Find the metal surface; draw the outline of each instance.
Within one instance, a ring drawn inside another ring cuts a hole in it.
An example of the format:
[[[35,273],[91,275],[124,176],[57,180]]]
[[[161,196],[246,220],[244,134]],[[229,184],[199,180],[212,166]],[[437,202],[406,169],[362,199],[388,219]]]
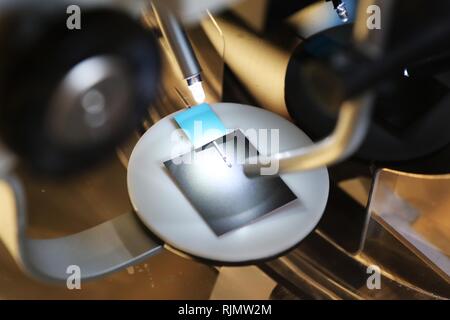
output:
[[[110,137],[123,119],[129,113],[128,109],[133,105],[133,92],[132,83],[129,71],[124,63],[119,59],[112,56],[96,56],[83,61],[74,66],[61,82],[52,99],[49,114],[52,116],[48,119],[47,126],[50,134],[56,142],[68,148],[84,146],[103,141]]]
[[[153,1],[152,5],[162,31],[180,67],[184,79],[188,79],[197,76],[202,72],[190,42],[185,31],[182,26],[175,13],[172,12],[168,6],[160,1]]]
[[[19,181],[13,176],[1,182],[1,190],[3,209],[1,218],[3,227],[0,231],[0,237],[20,266],[30,275],[47,282],[66,282],[68,268],[74,265],[80,268],[82,281],[102,276],[137,263],[161,251],[162,246],[152,238],[146,229],[138,221],[133,213],[123,215],[91,229],[69,236],[46,240],[29,239],[26,235],[27,219],[25,194]]]
[[[286,72],[290,57],[289,52],[276,47],[264,39],[257,36],[245,28],[222,16],[216,16],[213,23],[208,20],[204,20],[201,25],[203,29],[219,55],[223,56],[223,60],[236,76],[244,87],[255,98],[259,105],[288,119],[290,119],[285,103],[284,92],[284,87]],[[216,31],[218,27],[220,32]]]
[[[432,276],[427,278],[430,282],[430,287],[434,286],[433,290],[427,291],[404,279],[384,266],[378,261],[364,254],[352,255],[340,249],[322,237],[319,233],[315,232],[301,243],[298,248],[281,258],[259,266],[281,284],[285,286],[299,296],[307,295],[309,299],[330,299],[334,300],[349,299],[353,300],[368,299],[448,299],[450,295],[449,287],[444,283],[437,281]],[[369,276],[368,269],[369,265],[378,265],[381,272],[380,277],[381,289],[368,289],[367,282]],[[412,266],[409,264],[404,264],[404,268]]]
[[[218,138],[204,147],[193,152],[181,156],[164,163],[180,189],[190,201],[200,215],[217,236],[226,236],[232,232],[269,217],[272,213],[277,214],[281,213],[279,208],[292,205],[293,201],[300,201],[280,177],[264,178],[250,178],[245,175],[242,169],[242,162],[247,153],[256,154],[257,150],[239,129]],[[189,161],[190,156],[196,157],[193,161]],[[247,234],[251,232],[251,228],[246,230]],[[272,212],[276,210],[280,212]]]
[[[359,229],[363,234],[353,236],[361,241],[358,251],[350,252],[339,244],[345,239],[344,233],[354,233],[356,225],[345,219],[345,212],[353,209],[339,202],[328,208],[323,220],[332,215],[337,217],[334,221],[334,236],[330,237],[322,231],[320,224],[316,232],[303,241],[298,248],[284,257],[260,266],[276,279],[300,296],[307,295],[311,298],[324,299],[450,299],[450,283],[445,270],[449,266],[445,251],[449,242],[446,238],[448,205],[448,175],[436,176],[413,175],[389,170],[380,170],[376,176],[371,192],[368,213],[368,220],[364,227]],[[364,206],[369,196],[368,188],[359,189],[355,178],[353,182],[347,181],[340,184],[341,188]],[[381,272],[381,289],[369,290],[366,283],[369,276],[367,271],[369,266],[378,266]],[[333,196],[339,195],[332,189]],[[342,234],[336,233],[340,229]]]
[[[450,175],[428,175],[412,174],[385,169],[380,171],[376,174],[370,205],[368,209],[374,219],[411,251],[417,255],[422,261],[438,274],[440,274],[450,287],[450,237],[448,233],[450,229],[450,204],[449,200],[450,190]],[[365,243],[376,243],[380,238],[369,224]]]
[[[370,123],[370,119],[372,99],[371,94],[367,94],[360,98],[344,102],[339,113],[338,121],[334,132],[327,138],[308,147],[287,151],[273,155],[261,162],[257,157],[248,159],[249,164],[245,164],[245,170],[248,175],[259,175],[267,164],[279,163],[279,173],[284,173],[305,170],[310,170],[322,166],[330,165],[342,160],[351,155],[360,145],[364,139]]]

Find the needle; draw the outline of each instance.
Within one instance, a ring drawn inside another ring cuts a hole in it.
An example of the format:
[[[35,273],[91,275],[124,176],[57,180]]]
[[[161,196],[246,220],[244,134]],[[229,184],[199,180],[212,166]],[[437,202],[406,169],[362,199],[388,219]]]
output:
[[[217,143],[216,141],[213,141],[213,145],[220,155],[229,168],[230,168],[232,167],[231,162],[230,164],[227,160],[227,158],[223,151]]]

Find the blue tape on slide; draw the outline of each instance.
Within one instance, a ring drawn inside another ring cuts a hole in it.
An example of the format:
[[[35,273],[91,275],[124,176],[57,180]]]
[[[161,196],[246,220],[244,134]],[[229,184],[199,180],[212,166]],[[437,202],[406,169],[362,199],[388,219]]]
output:
[[[226,129],[223,123],[209,105],[209,104],[204,103],[193,107],[174,116],[175,120],[190,140],[196,149],[197,148],[209,143],[225,135],[226,135]]]

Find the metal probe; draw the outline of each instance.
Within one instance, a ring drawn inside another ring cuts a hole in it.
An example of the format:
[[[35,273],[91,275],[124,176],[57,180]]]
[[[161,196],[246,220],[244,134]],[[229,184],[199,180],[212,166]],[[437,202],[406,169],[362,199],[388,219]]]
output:
[[[348,11],[346,7],[345,2],[342,0],[326,0],[328,3],[328,1],[332,1],[334,9],[341,20],[343,23],[348,22],[349,18]]]
[[[197,103],[201,103],[205,101],[205,93],[202,86],[201,69],[198,61],[191,44],[181,23],[177,16],[161,1],[152,1],[152,6],[158,20],[159,25],[176,59],[184,78],[185,79],[194,99]]]

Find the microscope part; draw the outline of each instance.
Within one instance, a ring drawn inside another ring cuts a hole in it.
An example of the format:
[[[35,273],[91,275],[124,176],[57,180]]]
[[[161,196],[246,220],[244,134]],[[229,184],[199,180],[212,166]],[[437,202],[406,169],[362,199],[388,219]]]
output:
[[[160,53],[154,34],[146,28],[129,12],[101,6],[83,9],[83,28],[75,32],[66,27],[66,8],[63,3],[41,7],[33,5],[27,9],[26,2],[17,5],[10,13],[1,11],[2,25],[2,42],[0,84],[0,133],[2,142],[22,159],[27,168],[37,173],[56,176],[75,174],[88,169],[115,154],[116,148],[134,132],[148,112],[148,108],[156,98],[161,69]],[[22,33],[17,30],[28,30],[28,21],[34,21],[41,27]]]
[[[226,128],[215,112],[211,108],[207,103],[203,103],[176,114],[174,118],[178,125],[184,132],[194,146],[195,149],[206,144],[226,134]]]
[[[202,86],[201,71],[199,63],[186,32],[176,14],[172,11],[170,7],[160,1],[153,1],[152,5],[158,21],[160,28],[166,39],[172,51],[180,69],[184,79],[185,79],[194,99],[198,103],[202,103],[205,99],[205,94]]]
[[[202,81],[200,74],[195,76],[188,79],[187,78],[188,87],[196,103],[200,104],[204,102],[205,102],[206,97],[205,92],[203,88]]]
[[[249,178],[244,173],[242,163],[239,159],[245,159],[249,155],[259,153],[241,131],[237,130],[214,141],[218,145],[225,151],[228,161],[232,163],[232,168],[228,167],[214,149],[212,143],[164,163],[171,175],[176,181],[179,187],[216,235],[221,236],[229,232],[243,227],[272,213],[297,199],[295,195],[280,177],[269,178],[263,177]]]

